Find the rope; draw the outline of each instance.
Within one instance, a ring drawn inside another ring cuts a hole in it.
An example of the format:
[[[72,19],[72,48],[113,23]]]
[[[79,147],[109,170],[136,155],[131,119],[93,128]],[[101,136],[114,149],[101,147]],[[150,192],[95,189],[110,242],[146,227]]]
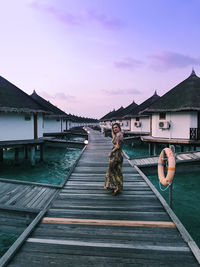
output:
[[[159,182],[159,187],[161,191],[166,191],[172,183],[168,184],[166,188],[164,190],[161,186],[160,180]]]

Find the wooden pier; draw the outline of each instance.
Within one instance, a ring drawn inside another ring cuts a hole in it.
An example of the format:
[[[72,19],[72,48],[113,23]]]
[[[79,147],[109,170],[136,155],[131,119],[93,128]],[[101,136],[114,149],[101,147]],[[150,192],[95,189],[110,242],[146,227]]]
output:
[[[156,190],[137,167],[132,167],[126,158],[123,165],[124,183],[124,192],[114,197],[109,192],[103,188],[106,170],[108,165],[108,154],[111,149],[110,138],[105,138],[101,133],[90,130],[89,144],[76,163],[67,180],[61,189],[53,188],[54,192],[28,227],[14,244],[0,260],[0,266],[54,266],[154,266],[199,266],[200,260],[200,253],[197,246],[176,216]],[[28,206],[37,209],[37,205],[33,206]]]
[[[184,163],[190,163],[200,161],[200,151],[194,151],[196,152],[191,152],[177,153],[176,156],[176,162],[177,164]],[[148,157],[144,157],[136,158],[130,160],[131,165],[134,166],[134,165],[140,167],[147,167],[156,166],[158,163],[158,156],[152,156]]]

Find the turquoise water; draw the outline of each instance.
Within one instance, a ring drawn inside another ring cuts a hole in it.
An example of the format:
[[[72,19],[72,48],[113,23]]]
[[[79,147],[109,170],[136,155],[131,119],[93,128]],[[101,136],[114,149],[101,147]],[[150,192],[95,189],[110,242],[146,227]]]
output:
[[[31,167],[30,161],[24,159],[24,154],[23,150],[20,151],[19,156],[19,164],[15,166],[14,159],[14,151],[12,150],[4,151],[4,159],[3,163],[0,163],[0,178],[11,179],[34,182],[59,185],[64,180],[73,164],[78,157],[82,149],[62,148],[45,148],[44,155],[44,162],[40,162],[39,158],[40,152],[36,150],[36,165],[33,167]],[[0,230],[0,258],[15,241],[19,235],[14,233],[5,233]]]
[[[19,235],[18,234],[10,233],[5,233],[0,231],[0,257],[4,256],[3,255],[16,240],[17,239]]]
[[[199,217],[200,211],[200,175],[199,171],[191,171],[193,172],[175,174],[173,182],[173,210],[177,216],[181,221],[190,234],[200,248],[200,215]],[[148,177],[168,203],[168,190],[164,191],[164,192],[160,190],[159,185],[157,174],[153,175],[148,175]]]
[[[173,210],[188,231],[199,247],[200,247],[200,197],[200,171],[193,171],[191,166],[186,173],[175,173],[173,185]],[[140,146],[132,147],[127,145],[124,150],[131,158],[138,157],[148,156],[148,146],[143,144],[140,151]],[[159,185],[157,173],[156,169],[153,170],[153,175],[148,175],[148,169],[147,172],[147,176],[160,193],[165,199],[168,204],[168,190],[164,192],[160,190]],[[176,148],[176,152],[179,152],[181,150]],[[178,170],[179,166],[177,165],[176,169]],[[162,149],[160,146],[160,151]]]
[[[33,167],[31,167],[30,161],[24,159],[24,153],[22,149],[19,154],[19,164],[15,166],[14,159],[14,152],[15,151],[11,150],[4,152],[4,162],[0,164],[0,178],[13,179],[17,180],[35,182],[51,184],[59,185],[67,175],[71,167],[79,155],[82,149],[64,148],[45,148],[44,155],[44,160],[42,163],[39,159],[40,152],[36,150],[36,165]]]

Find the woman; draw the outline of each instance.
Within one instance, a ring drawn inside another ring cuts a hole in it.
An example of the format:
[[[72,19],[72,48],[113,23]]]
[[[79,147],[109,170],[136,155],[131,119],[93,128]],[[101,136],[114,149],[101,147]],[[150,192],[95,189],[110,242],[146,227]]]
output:
[[[105,189],[109,189],[113,191],[113,195],[117,195],[118,193],[122,192],[123,188],[123,177],[122,172],[123,154],[122,150],[123,142],[123,135],[121,132],[121,128],[119,123],[115,123],[112,125],[112,129],[113,141],[112,139],[113,145],[114,145],[110,154],[109,155],[109,166],[106,175],[105,183],[104,187]]]

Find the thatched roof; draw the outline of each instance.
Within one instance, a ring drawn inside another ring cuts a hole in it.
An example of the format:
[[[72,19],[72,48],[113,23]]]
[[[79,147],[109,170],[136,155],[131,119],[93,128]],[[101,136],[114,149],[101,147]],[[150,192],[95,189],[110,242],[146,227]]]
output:
[[[131,112],[125,116],[123,117],[126,118],[135,117],[139,116],[139,114],[151,105],[157,101],[160,97],[159,95],[158,97],[156,90],[154,94],[154,95],[149,98],[133,109],[132,112]]]
[[[128,114],[129,114],[135,110],[138,106],[138,104],[137,104],[133,101],[132,103],[122,110],[120,115],[118,115],[118,119],[121,119]]]
[[[32,94],[30,95],[32,99],[33,99],[39,104],[46,110],[47,110],[53,114],[48,116],[50,116],[50,117],[54,116],[52,117],[68,117],[68,116],[65,112],[61,110],[57,107],[37,94],[35,90],[34,90]]]
[[[110,119],[115,112],[115,108],[113,111],[111,111],[102,117],[99,121],[105,121]]]
[[[48,112],[44,110],[42,106],[41,106],[37,103],[27,94],[4,78],[0,76],[0,111],[3,112],[16,112],[21,113],[19,112],[28,113],[35,113],[40,112],[44,113]]]
[[[193,70],[190,76],[182,82],[180,83],[169,91],[164,95],[157,101],[150,106],[144,111],[149,113],[156,112],[185,111],[200,111],[200,78],[195,74],[194,70]]]
[[[111,115],[110,119],[113,120],[121,118],[124,110],[123,106],[122,106]]]

